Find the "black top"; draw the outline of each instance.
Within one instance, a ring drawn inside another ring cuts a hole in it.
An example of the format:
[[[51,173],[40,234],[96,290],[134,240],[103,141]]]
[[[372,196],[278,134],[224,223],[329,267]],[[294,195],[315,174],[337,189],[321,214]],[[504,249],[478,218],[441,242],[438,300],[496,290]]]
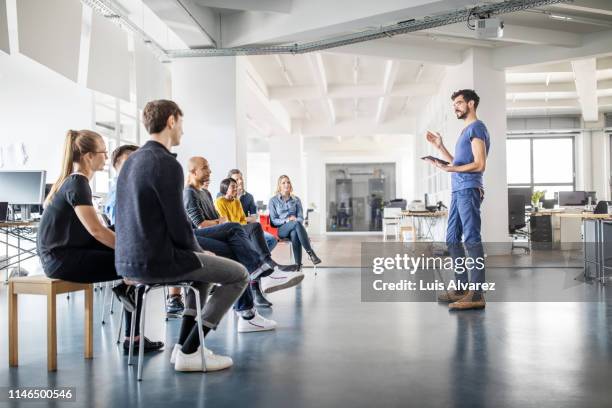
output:
[[[116,204],[116,239],[115,262],[118,275],[150,282],[157,280],[161,282],[171,281],[173,276],[200,268],[201,264],[194,252],[202,252],[195,238],[193,230],[184,210],[182,196],[183,174],[182,168],[173,155],[159,142],[149,141],[128,157],[117,180]]]
[[[183,198],[185,210],[194,228],[198,228],[201,223],[206,220],[214,220],[219,219],[219,215],[215,208],[210,191],[203,189],[198,191],[195,187],[187,186],[183,192]]]
[[[45,272],[50,273],[54,272],[58,265],[52,261],[63,251],[78,248],[89,248],[96,247],[100,244],[86,229],[77,216],[74,207],[81,205],[93,206],[91,189],[87,177],[79,174],[73,174],[68,177],[55,194],[49,205],[45,209],[40,221],[37,242],[39,252]]]
[[[240,196],[240,200],[245,216],[254,215],[258,214],[257,213],[257,207],[253,197],[250,193],[246,192],[244,192],[244,194]]]

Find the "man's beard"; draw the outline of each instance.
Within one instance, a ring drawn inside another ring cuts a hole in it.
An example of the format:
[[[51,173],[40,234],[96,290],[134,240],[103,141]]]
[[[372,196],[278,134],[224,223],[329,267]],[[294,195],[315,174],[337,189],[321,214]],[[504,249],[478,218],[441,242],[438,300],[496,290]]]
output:
[[[462,120],[466,118],[468,113],[468,112],[455,111],[455,112],[457,116],[457,119],[461,119]],[[458,113],[460,115],[457,115]]]

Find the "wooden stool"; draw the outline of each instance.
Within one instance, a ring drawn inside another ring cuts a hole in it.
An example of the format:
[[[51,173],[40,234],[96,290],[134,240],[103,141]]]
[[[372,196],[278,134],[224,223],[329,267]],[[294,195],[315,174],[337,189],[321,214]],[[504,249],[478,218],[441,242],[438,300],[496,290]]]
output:
[[[91,284],[74,283],[41,276],[16,277],[9,280],[8,292],[9,308],[9,366],[18,367],[18,294],[47,295],[47,357],[48,371],[57,371],[57,344],[56,321],[56,295],[83,290],[85,294],[84,308],[85,314],[85,349],[84,354],[86,359],[93,358],[93,288]]]

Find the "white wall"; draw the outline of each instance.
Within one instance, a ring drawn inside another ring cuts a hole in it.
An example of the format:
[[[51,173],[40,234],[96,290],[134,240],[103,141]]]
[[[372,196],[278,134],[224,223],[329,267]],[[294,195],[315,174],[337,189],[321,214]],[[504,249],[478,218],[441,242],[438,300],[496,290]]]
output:
[[[16,54],[11,56],[0,53],[0,111],[2,115],[0,122],[0,146],[3,150],[3,170],[23,169],[38,170],[46,170],[48,182],[54,181],[60,172],[62,150],[65,134],[68,129],[87,129],[92,127],[92,97],[91,92],[40,64],[21,55]],[[23,164],[20,152],[20,143],[24,143],[29,157],[28,163]]]
[[[184,167],[190,156],[202,156],[208,159],[212,170],[211,192],[218,191],[220,181],[226,177],[228,170],[235,168],[246,168],[246,157],[239,163],[238,150],[240,143],[246,144],[246,140],[241,141],[242,136],[238,134],[237,92],[236,69],[237,71],[236,57],[223,57],[221,58],[193,58],[173,61],[172,66],[172,80],[173,100],[182,108],[184,115],[184,134],[182,142],[175,150],[178,155],[177,159]]]
[[[387,135],[381,137],[380,143],[375,142],[368,138],[358,138],[340,143],[331,138],[327,141],[306,141],[304,165],[307,172],[307,194],[306,199],[302,199],[304,206],[315,205],[317,209],[315,217],[319,220],[316,225],[311,223],[311,228],[317,233],[322,234],[326,233],[326,217],[327,211],[326,186],[326,163],[396,163],[396,196],[405,198],[409,201],[416,198],[414,188],[414,181],[412,173],[414,161],[413,135]]]

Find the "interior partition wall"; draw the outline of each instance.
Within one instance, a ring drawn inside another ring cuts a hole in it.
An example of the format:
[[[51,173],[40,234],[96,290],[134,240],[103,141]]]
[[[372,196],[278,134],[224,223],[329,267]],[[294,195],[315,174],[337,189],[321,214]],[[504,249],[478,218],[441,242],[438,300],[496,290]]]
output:
[[[396,192],[396,163],[326,163],[326,195],[327,207],[326,232],[351,232],[382,231],[382,216],[384,204],[395,198]]]

